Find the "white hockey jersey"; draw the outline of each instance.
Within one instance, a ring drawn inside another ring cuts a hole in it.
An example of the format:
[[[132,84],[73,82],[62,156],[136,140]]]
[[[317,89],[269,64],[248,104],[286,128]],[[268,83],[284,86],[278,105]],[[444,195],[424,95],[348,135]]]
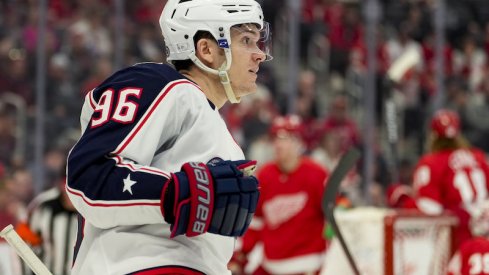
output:
[[[190,81],[166,64],[142,63],[119,71],[86,95],[81,117],[82,136],[69,154],[67,171],[68,175],[67,190],[73,203],[81,215],[74,258],[73,274],[125,274],[165,266],[185,266],[207,274],[229,274],[227,264],[233,252],[235,238],[206,233],[196,237],[179,236],[170,239],[170,226],[164,220],[160,203],[161,191],[171,172],[179,171],[182,164],[191,161],[207,162],[213,159],[235,160],[244,159],[243,152],[232,137],[218,111],[196,84]]]

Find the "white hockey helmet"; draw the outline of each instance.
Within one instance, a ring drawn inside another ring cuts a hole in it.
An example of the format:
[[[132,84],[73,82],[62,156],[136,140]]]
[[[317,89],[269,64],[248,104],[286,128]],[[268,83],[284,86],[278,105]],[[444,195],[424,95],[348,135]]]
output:
[[[266,28],[261,7],[255,0],[168,0],[162,13],[159,22],[164,38],[167,49],[167,60],[183,60],[190,59],[190,54],[195,53],[195,48],[193,38],[198,31],[206,31],[212,34],[221,48],[228,48],[231,43],[230,31],[232,27],[240,24],[251,23],[256,24],[261,29]]]
[[[259,50],[266,55],[266,60],[271,60],[270,49],[270,36],[268,23],[264,22],[263,13],[261,7],[255,0],[168,0],[162,12],[159,22],[162,31],[166,46],[167,61],[184,60],[190,59],[198,67],[210,73],[218,75],[225,89],[228,99],[233,103],[239,102],[239,98],[236,97],[231,87],[229,77],[227,72],[231,66],[232,58],[230,47],[231,45],[231,27],[243,24],[256,24],[260,30]],[[201,62],[195,55],[195,47],[193,38],[198,31],[207,31],[214,37],[218,44],[224,51],[226,58],[226,62],[217,70],[208,67]]]

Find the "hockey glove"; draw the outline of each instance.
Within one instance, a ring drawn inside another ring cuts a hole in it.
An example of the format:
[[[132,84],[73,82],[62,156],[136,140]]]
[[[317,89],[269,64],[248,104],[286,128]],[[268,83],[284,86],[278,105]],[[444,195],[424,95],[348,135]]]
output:
[[[203,163],[192,162],[184,164],[180,172],[173,173],[171,181],[164,188],[162,194],[162,211],[166,222],[171,223],[171,237],[184,234],[190,238],[207,232],[227,236],[242,236],[247,229],[255,211],[259,195],[257,178],[249,176],[247,172],[256,165],[256,161],[240,160],[242,161],[221,161],[217,163],[207,165]]]
[[[416,203],[413,195],[414,190],[409,186],[404,184],[398,183],[394,183],[388,187],[386,193],[388,206],[394,208],[416,208]]]

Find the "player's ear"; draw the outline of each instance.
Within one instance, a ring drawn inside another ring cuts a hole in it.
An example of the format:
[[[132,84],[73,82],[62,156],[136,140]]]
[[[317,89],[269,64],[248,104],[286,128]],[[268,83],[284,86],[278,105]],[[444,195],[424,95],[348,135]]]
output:
[[[204,39],[199,39],[195,46],[196,50],[196,56],[207,66],[211,68],[216,68],[220,65],[219,62],[219,58],[222,54],[219,52],[222,51],[214,40],[206,38],[202,38]]]

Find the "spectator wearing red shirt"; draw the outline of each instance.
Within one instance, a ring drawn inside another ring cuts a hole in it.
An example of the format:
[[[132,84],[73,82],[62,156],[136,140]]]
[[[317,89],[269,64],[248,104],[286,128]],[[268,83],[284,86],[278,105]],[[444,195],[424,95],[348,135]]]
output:
[[[348,102],[346,97],[342,95],[338,95],[338,96],[334,98],[331,105],[331,109],[325,119],[323,126],[323,132],[336,132],[340,137],[342,141],[340,145],[342,151],[346,151],[348,149],[352,146],[356,146],[360,144],[360,138],[357,126],[355,121],[349,116],[348,109]]]

